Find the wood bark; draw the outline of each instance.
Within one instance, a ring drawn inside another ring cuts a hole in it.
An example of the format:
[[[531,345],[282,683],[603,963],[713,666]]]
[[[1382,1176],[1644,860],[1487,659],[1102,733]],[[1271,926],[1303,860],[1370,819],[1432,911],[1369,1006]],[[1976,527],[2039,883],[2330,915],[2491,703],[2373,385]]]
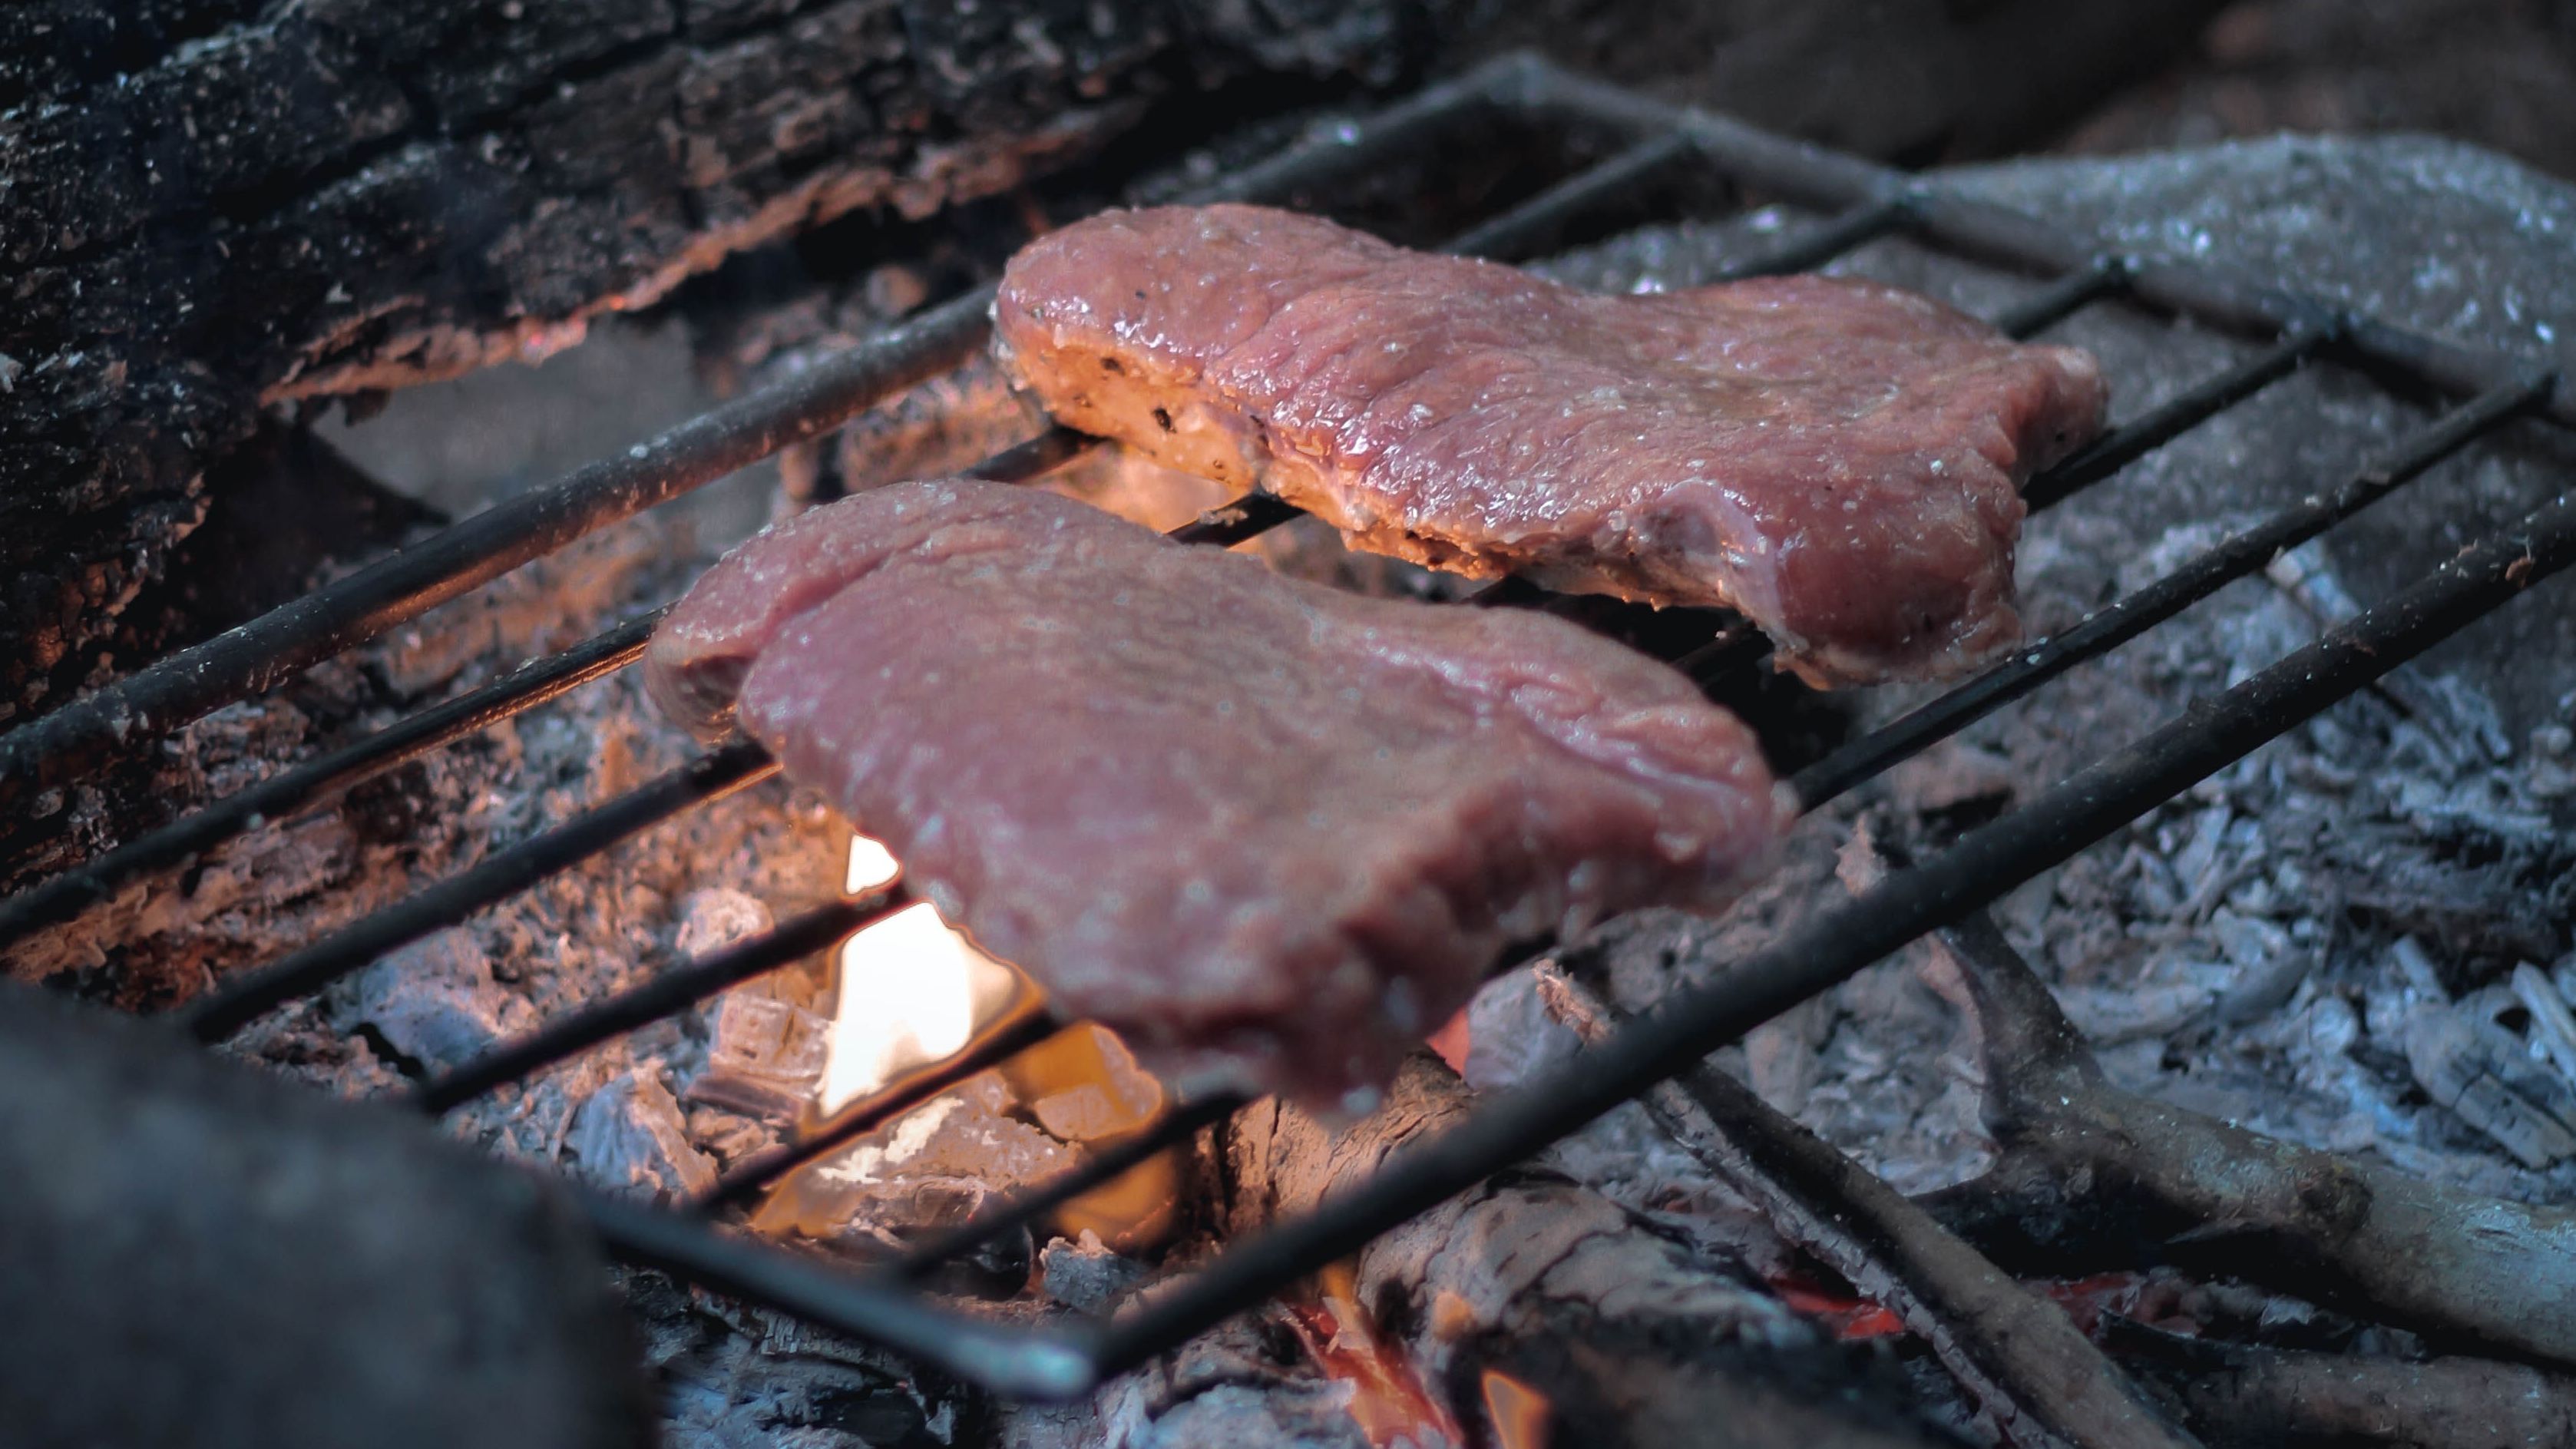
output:
[[[576,0],[44,0],[0,9],[0,724],[59,694],[89,668],[86,650],[204,515],[206,465],[249,436],[264,405],[408,384],[565,346],[597,312],[643,306],[733,251],[863,206],[920,215],[1081,154],[1135,119],[1152,96],[1257,72],[1386,77],[1417,53],[1426,5],[1409,0],[1323,0],[1298,6],[1014,0]]]

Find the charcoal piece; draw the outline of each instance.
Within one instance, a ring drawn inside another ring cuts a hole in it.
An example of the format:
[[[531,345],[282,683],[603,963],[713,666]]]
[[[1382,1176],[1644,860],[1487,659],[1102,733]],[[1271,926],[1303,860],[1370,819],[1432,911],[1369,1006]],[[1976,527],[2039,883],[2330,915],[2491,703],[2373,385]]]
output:
[[[781,1180],[752,1219],[754,1227],[769,1234],[857,1244],[892,1242],[924,1230],[953,1226],[983,1206],[992,1195],[1043,1182],[1079,1164],[1081,1153],[1015,1116],[1020,1105],[997,1073],[973,1075],[955,1088]]]
[[[534,1176],[489,1162],[397,1113],[345,1104],[267,1080],[207,1055],[174,1032],[75,1007],[29,989],[0,984],[0,1290],[0,1435],[14,1447],[148,1445],[187,1449],[336,1449],[357,1440],[376,1446],[584,1449],[647,1443],[647,1402],[597,1250],[558,1195]]]
[[[470,932],[451,927],[396,950],[363,970],[352,982],[355,1020],[375,1029],[394,1052],[417,1064],[450,1071],[489,1051],[500,1039],[534,1030],[538,1015],[525,999],[498,984],[489,959]]]
[[[2404,1044],[2410,1070],[2434,1100],[2489,1136],[2530,1168],[2541,1169],[2576,1153],[2576,1088],[2549,1063],[2532,1061],[2522,1041],[2491,1020],[2494,1003],[2490,992],[2481,992],[2453,1008],[2428,1008],[2407,1025]]]
[[[1062,1305],[1090,1313],[1108,1313],[1119,1297],[1149,1275],[1148,1265],[1119,1255],[1106,1247],[1095,1233],[1085,1232],[1078,1241],[1059,1237],[1050,1241],[1040,1253],[1041,1287],[1048,1298]]]
[[[753,985],[726,993],[708,1011],[712,1032],[706,1069],[688,1084],[685,1094],[690,1101],[710,1103],[769,1122],[786,1123],[818,1096],[827,1066],[831,1025],[829,1019],[772,996]]]
[[[575,1112],[565,1144],[581,1165],[583,1176],[606,1192],[667,1204],[695,1199],[716,1185],[716,1166],[693,1146],[677,1102],[656,1078],[654,1065],[647,1063],[586,1097]]]

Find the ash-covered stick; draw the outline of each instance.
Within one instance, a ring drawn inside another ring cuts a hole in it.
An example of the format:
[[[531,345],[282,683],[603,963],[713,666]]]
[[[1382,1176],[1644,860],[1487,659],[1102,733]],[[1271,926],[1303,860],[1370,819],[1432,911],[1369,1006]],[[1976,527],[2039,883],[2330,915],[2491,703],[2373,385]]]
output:
[[[2013,1445],[2079,1445],[2084,1449],[2177,1449],[2196,1441],[2157,1412],[2057,1307],[2029,1292],[1873,1174],[1723,1073],[1705,1066],[1649,1091],[1642,1105],[1672,1139],[1753,1202],[1784,1236],[1802,1245],[1920,1336]],[[1542,965],[1537,984],[1551,1014],[1589,1044],[1608,1036],[1622,1012],[1559,967]]]
[[[1551,1173],[1524,1168],[1489,1180],[1373,1241],[1356,1259],[1356,1293],[1464,1418],[1477,1419],[1489,1370],[1540,1392],[1552,1406],[1558,1443],[1612,1446],[1705,1442],[1714,1431],[1744,1449],[1801,1449],[1816,1442],[1870,1449],[1925,1443],[1896,1410],[1893,1391],[1872,1411],[1848,1357],[1758,1286],[1699,1259],[1601,1195]],[[1213,1141],[1212,1220],[1236,1237],[1303,1212],[1368,1177],[1389,1154],[1455,1126],[1472,1096],[1454,1074],[1426,1055],[1410,1059],[1377,1112],[1335,1130],[1268,1098],[1237,1113]]]
[[[1978,912],[1937,938],[1959,967],[1982,1025],[1987,1076],[1986,1120],[2001,1153],[1986,1176],[1920,1200],[1945,1224],[2008,1266],[2060,1272],[2168,1257],[2237,1276],[2444,1340],[2474,1342],[2561,1363],[2576,1361],[2576,1212],[2483,1196],[2295,1145],[2133,1095],[2110,1084],[2047,988],[1987,915]]]
[[[2229,1344],[2171,1334],[2116,1317],[2106,1319],[2105,1340],[2136,1373],[2159,1382],[2211,1429],[2221,1449],[2264,1449],[2283,1444],[2385,1445],[2421,1449],[2514,1449],[2576,1443],[2576,1379],[2531,1366],[2470,1357],[2444,1357],[2425,1362]]]

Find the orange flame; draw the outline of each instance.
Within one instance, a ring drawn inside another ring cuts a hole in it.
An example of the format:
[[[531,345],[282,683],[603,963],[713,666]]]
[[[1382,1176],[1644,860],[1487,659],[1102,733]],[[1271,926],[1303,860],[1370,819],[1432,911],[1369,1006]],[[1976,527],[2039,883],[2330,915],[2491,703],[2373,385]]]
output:
[[[1550,1449],[1553,1435],[1552,1404],[1541,1391],[1498,1369],[1488,1368],[1481,1375],[1482,1394],[1488,1422],[1498,1449]]]
[[[1430,1392],[1409,1352],[1379,1336],[1372,1318],[1359,1301],[1355,1274],[1348,1264],[1335,1264],[1319,1273],[1315,1298],[1284,1303],[1286,1321],[1327,1376],[1354,1386],[1349,1412],[1374,1449],[1429,1449],[1466,1444],[1466,1435],[1454,1415]]]

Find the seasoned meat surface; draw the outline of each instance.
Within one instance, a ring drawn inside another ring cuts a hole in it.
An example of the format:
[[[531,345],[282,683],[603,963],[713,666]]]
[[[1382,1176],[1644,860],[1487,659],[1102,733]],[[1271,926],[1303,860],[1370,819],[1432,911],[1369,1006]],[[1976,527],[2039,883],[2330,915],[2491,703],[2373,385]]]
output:
[[[1230,1068],[1244,1084],[1327,1105],[1387,1078],[1401,1055],[1464,1001],[1507,943],[1649,903],[1714,910],[1764,858],[1789,814],[1746,729],[1667,667],[1555,618],[1366,598],[1278,576],[1253,558],[1180,544],[1069,499],[999,484],[905,483],[811,511],[752,540],[713,568],[660,626],[645,660],[652,696],[700,733],[721,731],[731,702],[743,728],[899,857],[909,882],[988,950],[1027,969],[1069,1013],[1103,1020],[1168,1069]]]
[[[1490,262],[1409,252],[1324,220],[1270,209],[1228,205],[1104,213],[1025,247],[1008,265],[995,308],[998,344],[1025,383],[1067,425],[1120,439],[1173,466],[1272,491],[1336,524],[1356,546],[1480,576],[1516,571],[1548,585],[1653,601],[1735,606],[1774,637],[1784,662],[1820,684],[1953,674],[2018,640],[2011,568],[2023,479],[2087,441],[2102,425],[2107,392],[2092,358],[2072,348],[2016,344],[1944,304],[1882,284],[1809,276],[1746,281],[1657,296],[1593,296]]]

